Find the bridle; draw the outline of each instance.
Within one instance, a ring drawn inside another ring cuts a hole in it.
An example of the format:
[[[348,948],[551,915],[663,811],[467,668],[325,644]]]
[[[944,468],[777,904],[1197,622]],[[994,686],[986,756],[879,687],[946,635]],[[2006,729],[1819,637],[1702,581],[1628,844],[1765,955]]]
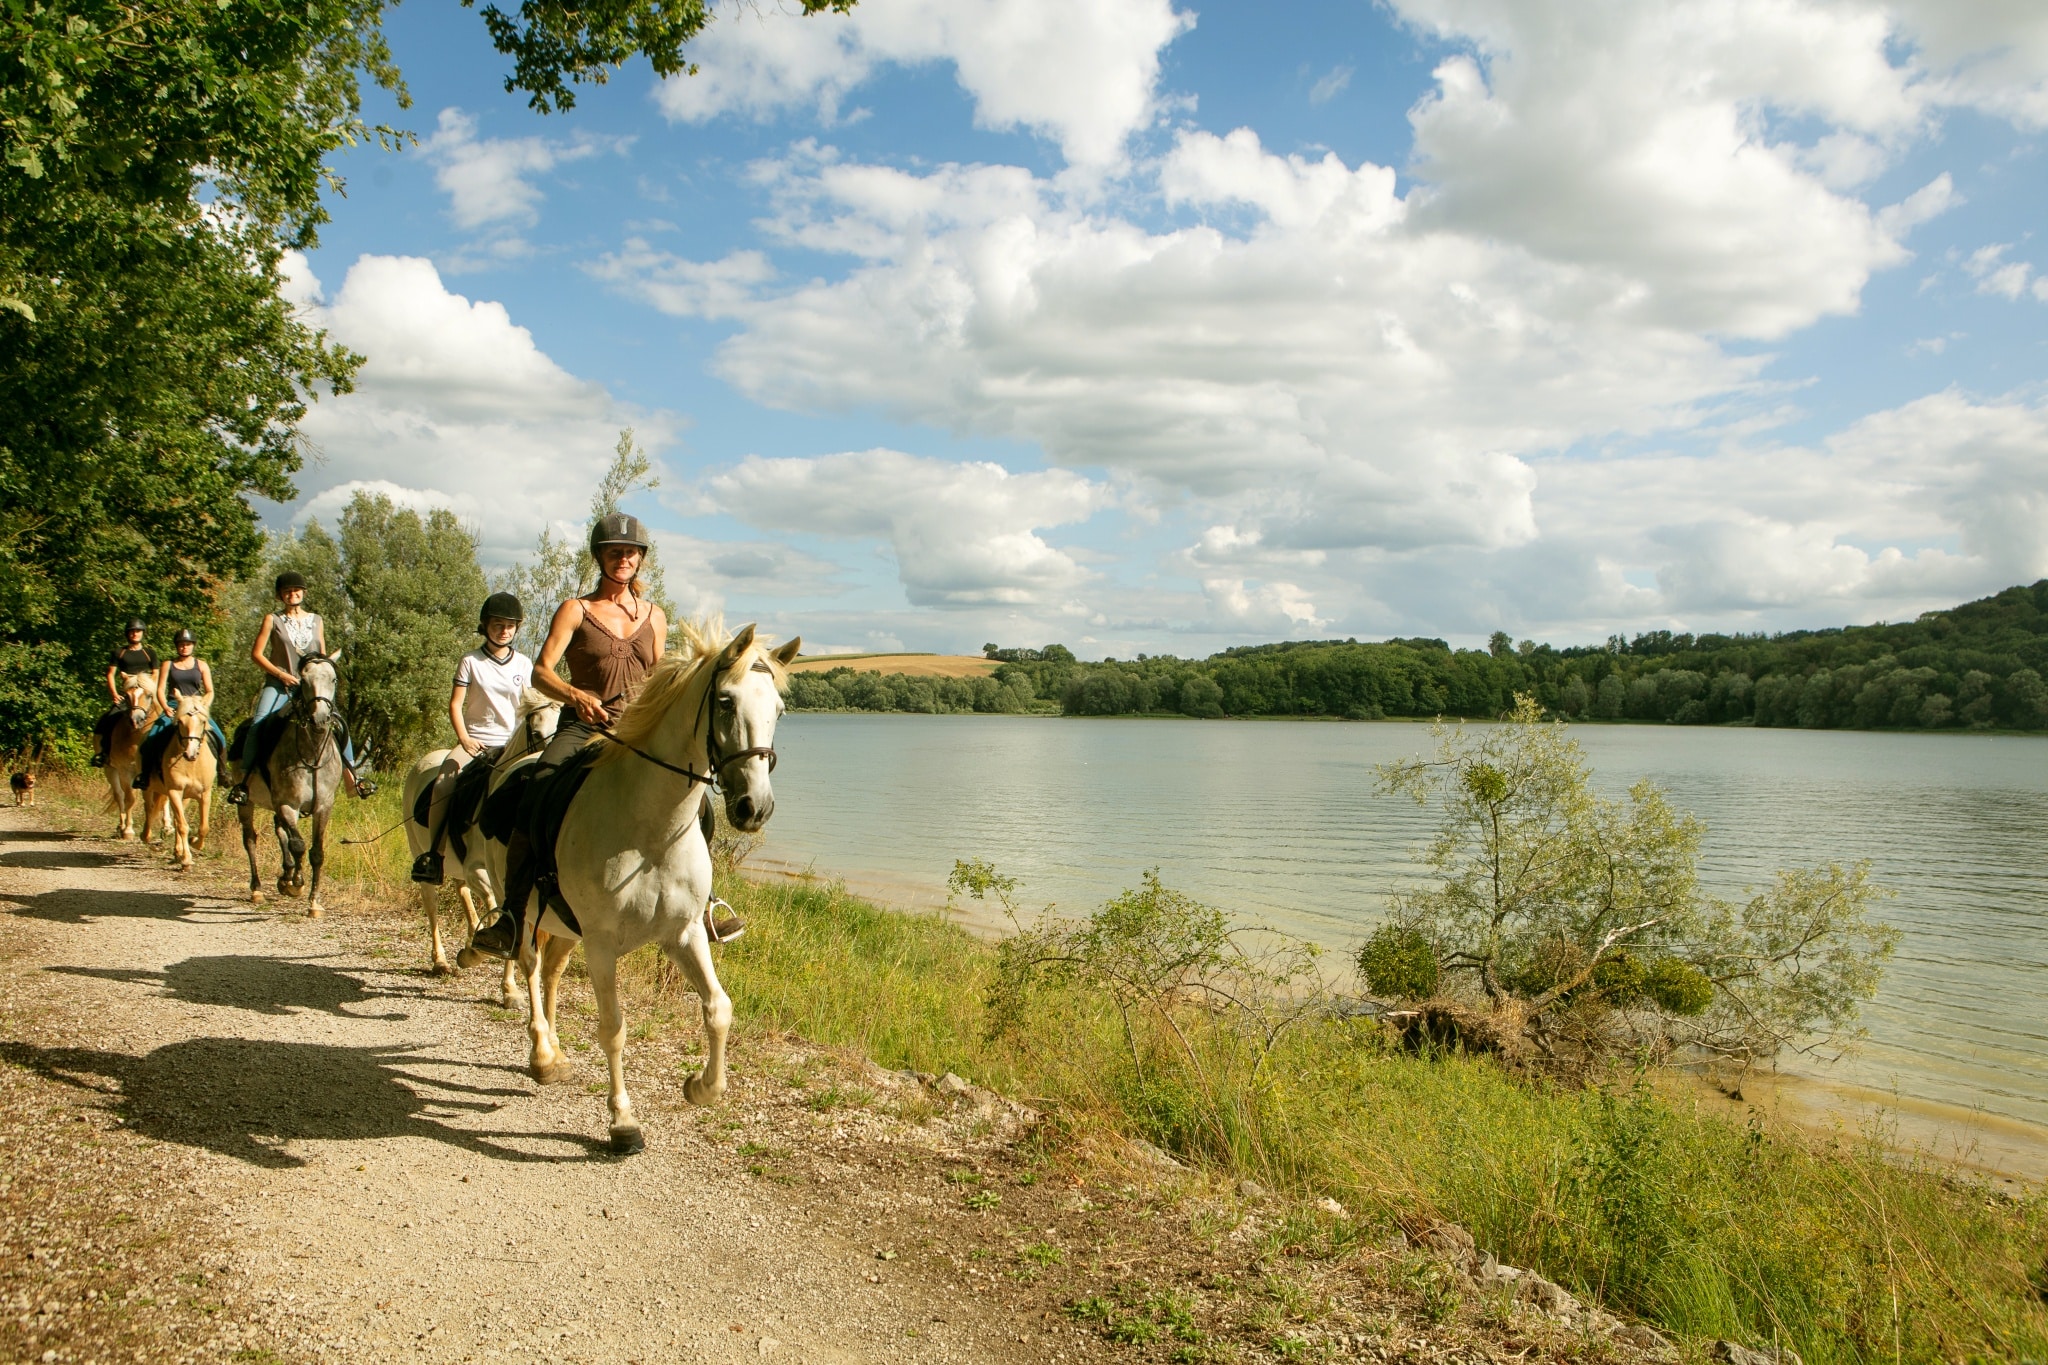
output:
[[[294,689],[290,712],[293,725],[304,733],[316,734],[318,738],[309,759],[303,756],[286,770],[299,769],[312,774],[316,807],[318,799],[318,774],[328,747],[332,746],[339,713],[332,698],[322,698],[311,690],[305,674],[306,665],[316,663],[332,664],[325,654],[307,654],[299,658],[299,680]],[[315,708],[320,700],[326,700],[330,708],[329,718],[324,724],[315,719]]]
[[[710,788],[722,785],[727,769],[733,765],[757,757],[765,757],[771,773],[776,769],[777,755],[773,746],[755,746],[720,755],[717,728],[712,713],[720,674],[714,674],[707,687],[699,719],[706,735],[708,774],[666,761],[618,738],[607,730],[596,731],[600,736],[658,767]],[[762,660],[756,659],[750,670],[772,674],[773,670]]]

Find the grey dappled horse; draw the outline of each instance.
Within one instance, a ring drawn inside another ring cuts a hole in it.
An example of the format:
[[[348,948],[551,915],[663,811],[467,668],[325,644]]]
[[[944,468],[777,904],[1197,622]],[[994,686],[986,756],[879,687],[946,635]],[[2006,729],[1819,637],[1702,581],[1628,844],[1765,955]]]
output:
[[[338,686],[337,654],[303,656],[291,702],[279,714],[285,717],[284,732],[270,755],[248,776],[246,802],[239,807],[244,847],[249,859],[251,902],[263,902],[257,859],[256,810],[272,810],[282,863],[275,887],[280,896],[296,895],[308,888],[307,868],[310,863],[309,917],[321,916],[320,879],[324,856],[324,833],[344,780],[344,765],[336,731],[341,722],[335,703]],[[299,834],[300,819],[311,816],[311,845]]]

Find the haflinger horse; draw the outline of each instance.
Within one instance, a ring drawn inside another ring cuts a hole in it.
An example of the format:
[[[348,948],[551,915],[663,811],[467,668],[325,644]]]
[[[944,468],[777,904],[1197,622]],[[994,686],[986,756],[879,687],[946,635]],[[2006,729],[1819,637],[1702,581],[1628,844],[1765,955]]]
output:
[[[116,834],[119,839],[126,840],[135,836],[135,816],[143,800],[136,788],[141,766],[140,745],[151,725],[162,712],[157,695],[154,675],[149,673],[123,673],[120,682],[120,690],[125,709],[111,728],[104,770],[109,784],[112,803],[118,820]]]
[[[144,843],[149,842],[151,830],[161,818],[168,832],[175,830],[174,851],[181,871],[191,869],[194,849],[203,849],[210,829],[211,794],[217,778],[217,762],[210,739],[209,708],[203,696],[181,696],[172,717],[176,732],[155,768],[146,778],[143,829]],[[195,837],[190,833],[186,801],[198,802],[198,829]]]
[[[488,781],[487,793],[496,791],[514,771],[535,761],[552,737],[561,713],[561,703],[529,686],[521,697],[513,736],[499,756]],[[482,897],[485,915],[499,905],[505,852],[501,843],[494,852],[473,819],[464,833],[465,850],[455,888],[473,936],[481,920],[475,897]],[[413,858],[426,851],[430,830],[415,819],[420,793],[433,783],[451,750],[429,752],[414,764],[405,779],[402,810],[407,814],[405,829]],[[439,886],[418,883],[417,889],[430,926],[430,970],[436,975],[452,974],[439,922]],[[516,963],[506,960],[501,988],[502,1003],[509,1009],[516,1003]],[[485,955],[465,948],[455,961],[465,969],[485,960]],[[444,830],[443,847],[453,851],[448,836],[456,831]]]
[[[604,747],[564,817],[555,844],[559,891],[578,922],[598,1013],[598,1038],[609,1068],[610,1140],[615,1152],[637,1152],[645,1143],[623,1079],[624,1027],[616,977],[617,960],[648,943],[658,944],[700,998],[706,1041],[706,1066],[684,1084],[685,1097],[693,1104],[715,1103],[725,1090],[724,1049],[733,1010],[713,967],[708,929],[713,867],[698,815],[713,782],[721,788],[729,822],[747,832],[760,830],[773,813],[773,740],[790,663],[798,656],[800,638],[771,651],[757,642],[751,624],[723,642],[719,626],[677,623],[685,652],[657,666],[608,736],[591,741]],[[528,981],[532,1075],[544,1083],[566,1079],[569,1067],[554,1027],[559,980],[576,941],[535,895],[519,957]]]
[[[282,858],[276,890],[283,897],[308,889],[309,866],[308,916],[317,918],[324,912],[319,899],[325,830],[344,780],[344,764],[335,731],[341,722],[335,701],[338,690],[337,654],[301,657],[293,698],[280,713],[285,719],[282,733],[272,753],[247,777],[247,801],[239,807],[243,844],[249,860],[251,903],[263,903],[257,856],[256,810],[271,809]],[[299,820],[311,817],[311,844],[300,835]]]

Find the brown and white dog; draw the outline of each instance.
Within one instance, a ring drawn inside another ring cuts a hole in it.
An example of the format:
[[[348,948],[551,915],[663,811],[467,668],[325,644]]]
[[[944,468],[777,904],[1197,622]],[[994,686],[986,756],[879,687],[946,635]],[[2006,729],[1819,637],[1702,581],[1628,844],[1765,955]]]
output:
[[[35,775],[28,771],[17,771],[11,775],[10,786],[17,806],[28,806],[34,804],[34,790],[36,783]]]

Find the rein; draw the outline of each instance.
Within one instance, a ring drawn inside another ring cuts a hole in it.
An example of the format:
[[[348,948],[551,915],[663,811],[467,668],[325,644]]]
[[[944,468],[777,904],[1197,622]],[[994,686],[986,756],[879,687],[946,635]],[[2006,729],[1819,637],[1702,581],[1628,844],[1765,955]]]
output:
[[[718,734],[711,715],[718,678],[715,674],[707,686],[700,716],[706,737],[709,774],[701,773],[682,765],[673,764],[620,739],[604,728],[594,732],[602,738],[663,769],[710,788],[719,785],[727,768],[736,763],[757,757],[766,757],[771,774],[776,767],[777,755],[773,747],[758,746],[736,751],[722,757],[718,756]]]

